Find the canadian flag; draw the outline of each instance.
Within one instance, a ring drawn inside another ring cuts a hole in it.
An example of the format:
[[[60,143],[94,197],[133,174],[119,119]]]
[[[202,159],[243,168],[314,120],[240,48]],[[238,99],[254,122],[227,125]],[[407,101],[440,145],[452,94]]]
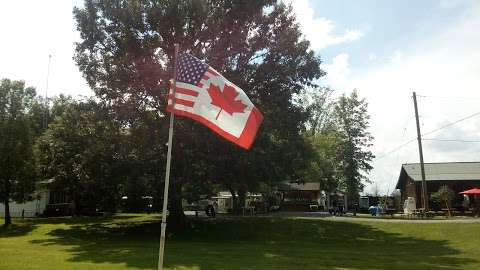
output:
[[[167,109],[168,111],[172,112],[172,104],[174,104],[173,112],[177,115],[189,117],[205,125],[223,137],[246,149],[250,148],[254,140],[259,127],[263,119],[263,116],[250,100],[244,91],[229,81],[212,68],[198,59],[191,55],[184,53],[179,55],[176,81],[175,98],[173,102],[173,84],[171,86]]]

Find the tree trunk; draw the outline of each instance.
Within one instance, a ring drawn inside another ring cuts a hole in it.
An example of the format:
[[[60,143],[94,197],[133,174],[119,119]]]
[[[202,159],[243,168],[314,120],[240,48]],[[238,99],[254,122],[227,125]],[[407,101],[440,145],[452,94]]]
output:
[[[347,187],[347,197],[349,205],[346,206],[349,207],[353,205],[359,201],[359,192],[357,184],[355,180],[351,180],[349,185]]]
[[[239,208],[241,209],[245,207],[246,201],[246,191],[242,189],[241,188],[238,192],[238,198]]]
[[[78,194],[77,196],[77,192],[75,192],[73,193],[72,210],[72,216],[76,216],[79,215],[80,205],[80,200]]]
[[[4,205],[5,209],[4,226],[6,226],[11,225],[12,223],[9,206],[10,188],[10,180],[5,180],[5,192]]]
[[[7,226],[11,224],[12,222],[10,212],[9,205],[9,201],[7,197],[4,202],[5,209],[4,226]]]
[[[176,183],[172,183],[171,190],[169,197],[169,205],[168,209],[169,213],[167,221],[168,221],[168,227],[171,231],[180,232],[184,231],[187,226],[186,217],[183,210],[182,200],[181,193],[181,184]]]
[[[236,193],[234,189],[230,187],[229,190],[232,196],[232,214],[236,215],[240,213],[239,205],[237,195],[236,197]]]

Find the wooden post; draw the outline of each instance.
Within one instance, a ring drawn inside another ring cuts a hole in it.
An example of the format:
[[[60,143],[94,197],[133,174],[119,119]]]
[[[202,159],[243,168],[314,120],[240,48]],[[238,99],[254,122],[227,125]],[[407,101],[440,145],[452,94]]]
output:
[[[416,94],[417,93],[413,92],[413,97],[415,113],[416,122],[417,130],[417,137],[419,150],[420,166],[421,170],[422,188],[422,205],[426,212],[427,210],[428,212],[428,198],[426,181],[423,156],[422,142],[420,128],[419,120],[417,103]]]

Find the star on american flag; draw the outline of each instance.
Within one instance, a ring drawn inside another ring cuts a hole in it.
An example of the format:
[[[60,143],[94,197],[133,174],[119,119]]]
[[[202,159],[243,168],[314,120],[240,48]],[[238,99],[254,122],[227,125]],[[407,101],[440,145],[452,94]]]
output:
[[[179,60],[178,68],[177,81],[182,82],[188,83],[196,86],[209,67],[209,66],[198,59],[194,57],[189,54],[184,53],[180,55]]]

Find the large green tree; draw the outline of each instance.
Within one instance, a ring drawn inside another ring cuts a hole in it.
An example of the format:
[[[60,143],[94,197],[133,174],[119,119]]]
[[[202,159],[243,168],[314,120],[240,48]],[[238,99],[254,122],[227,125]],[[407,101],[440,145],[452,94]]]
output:
[[[305,171],[302,180],[305,182],[316,182],[320,183],[321,189],[329,193],[339,188],[342,177],[341,171],[338,163],[337,154],[338,148],[341,142],[336,130],[327,131],[325,131],[319,134],[312,136],[307,136],[306,139],[311,145],[313,149],[313,155],[309,161],[309,165]]]
[[[310,136],[319,135],[331,132],[334,128],[334,108],[336,103],[333,98],[334,90],[328,87],[321,87],[307,91],[302,95],[301,102],[306,105],[309,113],[309,117],[306,123],[306,130],[305,135]]]
[[[44,134],[37,141],[38,168],[41,175],[54,181],[49,185],[52,190],[64,192],[73,201],[75,213],[90,211],[97,209],[104,211],[116,211],[119,200],[119,188],[123,174],[123,159],[122,152],[119,148],[124,138],[120,124],[114,120],[108,107],[103,103],[98,103],[93,100],[77,101],[67,98],[57,98],[53,112],[58,114]]]
[[[333,97],[333,89],[326,87],[319,87],[316,91],[310,90],[305,92],[302,96],[302,103],[307,105],[307,109],[309,113],[309,117],[306,123],[304,137],[311,146],[314,153],[309,161],[307,169],[304,171],[302,179],[305,182],[317,182],[321,184],[321,189],[329,193],[340,187],[340,176],[337,155],[337,150],[340,144],[340,139],[335,124],[335,119],[334,108],[336,103]]]
[[[167,120],[165,116],[166,96],[173,58],[174,43],[179,43],[182,51],[191,53],[206,62],[243,89],[264,114],[265,119],[252,150],[247,152],[223,140],[202,126],[188,119],[177,119],[175,126],[175,139],[173,153],[170,219],[181,221],[181,187],[193,180],[209,179],[240,195],[258,187],[261,181],[270,182],[282,179],[290,180],[296,178],[296,172],[304,165],[308,146],[300,134],[308,115],[306,109],[293,100],[305,87],[314,86],[313,81],[324,75],[319,66],[320,60],[309,48],[309,43],[303,39],[290,8],[275,0],[251,1],[236,0],[170,1],[130,1],[86,0],[83,8],[75,8],[74,13],[82,40],[77,44],[75,59],[85,77],[97,96],[113,107],[119,119],[133,125],[139,122],[148,124],[151,118],[159,123],[154,125],[152,132],[164,138],[167,131]],[[154,146],[157,157],[165,158],[165,142]],[[157,111],[153,117],[150,111]]]
[[[22,202],[28,200],[30,195],[34,189],[34,162],[32,152],[33,141],[32,128],[31,106],[36,94],[34,89],[30,87],[25,87],[24,81],[14,81],[6,79],[2,79],[0,83],[0,199],[5,208],[5,225],[11,224],[11,218],[9,204],[11,200]]]
[[[368,130],[370,117],[367,110],[368,105],[365,100],[359,97],[355,89],[349,96],[342,95],[335,105],[335,114],[336,128],[339,136],[340,142],[338,146],[337,159],[341,174],[343,186],[346,190],[349,198],[350,203],[358,202],[359,193],[363,190],[365,183],[369,179],[365,176],[372,168],[371,163],[374,157],[370,149],[372,145],[373,137]]]

